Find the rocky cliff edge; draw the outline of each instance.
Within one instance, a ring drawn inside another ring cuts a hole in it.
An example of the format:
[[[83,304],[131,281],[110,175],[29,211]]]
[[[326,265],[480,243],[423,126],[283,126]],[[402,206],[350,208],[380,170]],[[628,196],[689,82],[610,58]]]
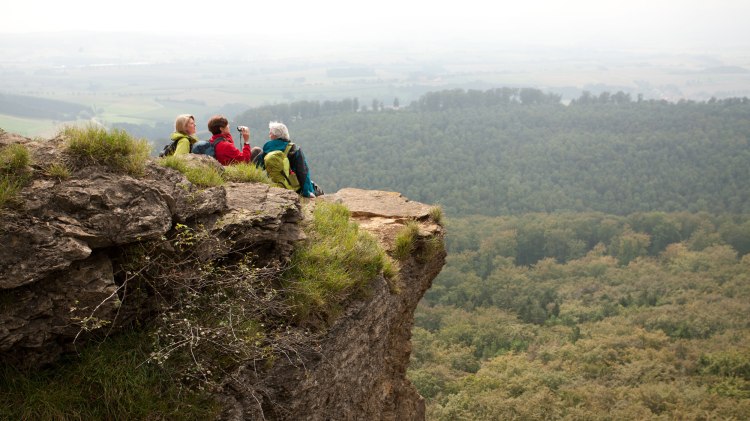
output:
[[[121,250],[135,244],[171,237],[178,225],[199,226],[212,237],[202,256],[208,261],[218,261],[231,254],[242,253],[253,257],[255,266],[282,271],[298,243],[306,238],[302,227],[318,200],[344,204],[361,228],[373,234],[387,253],[393,253],[395,237],[410,220],[418,223],[419,244],[442,243],[443,228],[430,217],[432,208],[392,192],[346,189],[302,204],[297,194],[258,183],[233,183],[211,188],[198,188],[178,172],[149,161],[144,177],[136,178],[96,166],[79,169],[63,180],[48,177],[44,168],[61,156],[62,139],[39,142],[0,132],[0,148],[15,143],[26,145],[32,154],[31,180],[21,192],[21,206],[2,211],[0,262],[0,363],[41,367],[82,346],[86,339],[104,330],[111,335],[138,319],[142,321],[154,316],[143,309],[147,302],[123,302]],[[371,294],[348,303],[339,316],[320,331],[316,346],[294,358],[279,358],[260,376],[256,367],[240,368],[220,392],[224,419],[424,419],[424,402],[405,376],[411,350],[410,339],[415,307],[444,264],[445,252],[441,246],[427,254],[417,246],[407,258],[400,258],[397,289],[380,275],[371,281]]]

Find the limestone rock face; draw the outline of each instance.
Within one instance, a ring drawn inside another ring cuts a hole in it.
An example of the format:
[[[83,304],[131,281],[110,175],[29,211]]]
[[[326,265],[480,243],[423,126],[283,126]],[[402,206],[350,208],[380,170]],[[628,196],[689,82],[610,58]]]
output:
[[[128,247],[163,242],[175,235],[181,223],[207,232],[198,254],[209,261],[235,253],[250,253],[265,267],[281,267],[289,261],[296,244],[305,238],[302,227],[316,201],[328,200],[345,204],[351,211],[352,219],[374,235],[387,252],[392,249],[395,237],[408,221],[419,222],[418,245],[412,256],[399,262],[399,277],[396,283],[380,277],[373,280],[369,297],[351,303],[323,334],[315,349],[292,358],[280,357],[261,378],[253,367],[241,368],[219,397],[226,405],[223,419],[336,420],[424,420],[424,402],[405,376],[411,350],[410,337],[415,307],[444,264],[443,227],[430,218],[431,207],[405,198],[398,193],[349,189],[302,203],[296,193],[255,183],[229,183],[221,187],[201,188],[191,184],[180,172],[149,162],[143,177],[137,178],[94,166],[74,171],[68,179],[58,180],[46,175],[45,168],[64,157],[59,137],[41,143],[0,131],[0,148],[12,143],[22,143],[32,152],[31,181],[21,192],[21,206],[0,210],[0,355],[0,363],[40,367],[83,345],[89,336],[98,332],[118,333],[128,318],[127,300],[121,301],[124,288],[120,258]],[[217,165],[210,157],[189,156],[190,164]]]
[[[3,228],[0,232],[0,261],[0,290],[14,288],[38,281],[50,273],[67,268],[74,261],[85,259],[91,254],[92,250],[85,241],[65,235],[64,228],[55,225],[49,224],[37,218],[29,217],[6,218]]]
[[[0,362],[21,362],[30,367],[53,361],[62,353],[82,344],[88,332],[118,326],[119,297],[111,259],[123,247],[151,240],[158,240],[172,232],[176,223],[209,226],[219,246],[206,253],[207,258],[215,258],[236,248],[260,245],[274,252],[277,258],[288,259],[295,241],[304,237],[298,222],[302,217],[299,201],[294,193],[257,184],[239,184],[228,187],[200,188],[192,184],[180,173],[151,162],[147,165],[145,177],[140,178],[114,173],[104,167],[92,166],[75,172],[66,180],[47,178],[43,169],[61,158],[61,139],[37,142],[4,132],[0,137],[0,147],[13,143],[23,144],[31,151],[33,174],[31,182],[21,192],[22,205],[15,209],[3,209],[0,230],[0,292]],[[211,157],[189,157],[190,161],[213,164]],[[228,190],[233,204],[228,206]]]
[[[230,183],[226,186],[227,196],[227,210],[215,223],[212,227],[214,232],[223,237],[231,240],[234,248],[250,248],[257,254],[269,258],[273,256],[280,257],[284,262],[289,260],[295,243],[305,238],[299,224],[302,219],[302,213],[299,199],[295,193],[286,189],[274,188],[264,184],[252,184]]]
[[[184,223],[193,219],[223,212],[227,205],[226,190],[220,187],[198,188],[184,178],[179,172],[152,163],[147,166],[147,179],[151,186],[158,190],[169,209],[173,220],[180,223]],[[215,159],[205,155],[191,156],[190,162],[201,164],[209,163],[211,165],[215,164],[221,166]]]
[[[372,233],[388,251],[393,247],[395,235],[409,219],[418,221],[420,227],[418,247],[410,258],[400,264],[400,286],[394,291],[382,277],[374,280],[370,298],[350,305],[329,330],[322,341],[319,352],[306,355],[301,364],[293,359],[281,360],[277,362],[262,388],[267,398],[263,405],[266,419],[301,420],[419,420],[425,417],[424,400],[405,376],[411,351],[410,341],[414,310],[422,297],[444,265],[446,252],[442,248],[427,250],[426,242],[437,240],[442,244],[443,228],[429,219],[431,207],[407,200],[398,193],[352,189],[345,189],[337,193],[316,199],[342,203],[351,210],[353,219],[363,228]],[[232,399],[235,410],[226,415],[227,419],[263,419],[258,411],[258,402],[241,392]],[[254,383],[253,370],[246,370],[243,374],[247,383]],[[243,390],[238,384],[236,390]]]
[[[61,228],[66,236],[82,240],[92,248],[100,248],[131,243],[137,241],[158,238],[169,230],[172,224],[171,212],[157,189],[153,188],[147,180],[140,180],[127,176],[97,172],[91,172],[88,178],[71,179],[63,183],[51,184],[47,181],[35,182],[26,192],[26,214]]]
[[[2,291],[3,306],[0,310],[0,353],[6,361],[18,365],[27,365],[31,362],[38,364],[53,362],[61,352],[74,350],[74,340],[83,327],[91,328],[101,321],[110,321],[114,319],[120,303],[117,294],[117,287],[113,281],[112,265],[107,256],[101,253],[97,253],[86,259],[77,261],[70,265],[64,273],[50,276],[32,285],[15,289]]]

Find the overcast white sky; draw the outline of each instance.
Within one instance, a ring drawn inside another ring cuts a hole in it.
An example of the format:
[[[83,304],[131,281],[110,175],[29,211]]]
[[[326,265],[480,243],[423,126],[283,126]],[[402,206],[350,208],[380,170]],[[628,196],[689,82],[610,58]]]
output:
[[[124,2],[103,2],[99,0],[16,0],[5,2],[0,17],[0,33],[19,33],[69,30],[122,31],[198,34],[223,34],[262,38],[273,32],[286,34],[287,38],[325,44],[371,42],[377,39],[392,42],[435,42],[446,39],[486,40],[506,44],[554,46],[582,46],[636,48],[708,49],[745,47],[750,45],[750,0],[521,0],[504,3],[487,0],[465,0],[448,2],[400,0],[355,1],[349,0],[331,0],[221,1],[217,2],[186,0],[179,2],[152,0],[131,0]]]

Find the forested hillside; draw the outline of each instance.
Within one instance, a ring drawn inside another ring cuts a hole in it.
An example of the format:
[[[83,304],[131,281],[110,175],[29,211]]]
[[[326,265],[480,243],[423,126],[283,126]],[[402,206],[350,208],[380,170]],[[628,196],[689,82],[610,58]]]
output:
[[[283,104],[250,111],[238,118],[264,133],[268,119],[287,121],[293,137],[306,151],[315,179],[329,192],[348,186],[399,191],[412,199],[441,204],[447,212],[447,264],[417,309],[409,377],[427,401],[428,420],[566,419],[570,420],[715,419],[750,419],[750,208],[750,104],[746,98],[674,103],[634,100],[627,93],[584,95],[566,106],[557,97],[537,90],[503,88],[485,92],[453,90],[428,94],[406,108],[362,111],[355,101]]]
[[[750,342],[747,316],[750,312],[750,258],[739,259],[733,248],[720,244],[693,251],[688,244],[678,243],[670,245],[659,257],[641,257],[623,266],[602,247],[594,248],[581,258],[561,263],[549,258],[528,267],[514,264],[512,260],[495,254],[493,271],[483,277],[475,272],[472,253],[451,254],[444,278],[437,281],[417,310],[410,378],[427,401],[428,419],[441,420],[567,419],[571,420],[718,419],[746,420],[750,415]]]
[[[547,419],[747,419],[750,412],[750,276],[750,217],[715,217],[705,214],[675,213],[642,213],[625,216],[580,214],[527,214],[519,216],[462,218],[449,220],[449,261],[418,308],[410,377],[428,402],[428,419],[450,420]]]
[[[624,94],[585,95],[566,107],[558,99],[535,90],[480,91],[450,91],[425,95],[421,100],[404,109],[355,112],[353,100],[326,104],[305,102],[247,111],[238,121],[252,121],[254,133],[265,133],[268,119],[281,119],[289,125],[292,136],[305,150],[316,180],[325,190],[334,191],[347,186],[400,191],[414,200],[442,204],[450,216],[475,214],[492,215],[561,211],[596,211],[624,215],[633,212],[655,210],[670,211],[750,212],[750,144],[750,102],[745,98],[698,103],[692,102],[634,101]],[[261,144],[265,136],[256,134],[255,142]]]

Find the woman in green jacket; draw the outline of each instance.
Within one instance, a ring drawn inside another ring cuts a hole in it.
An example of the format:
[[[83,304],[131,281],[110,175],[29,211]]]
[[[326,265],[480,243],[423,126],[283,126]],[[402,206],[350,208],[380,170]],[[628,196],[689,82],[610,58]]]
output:
[[[171,139],[173,142],[177,142],[174,155],[179,155],[191,153],[192,145],[199,140],[195,137],[196,129],[195,119],[192,115],[182,114],[177,117],[175,121],[175,132],[171,134]]]

